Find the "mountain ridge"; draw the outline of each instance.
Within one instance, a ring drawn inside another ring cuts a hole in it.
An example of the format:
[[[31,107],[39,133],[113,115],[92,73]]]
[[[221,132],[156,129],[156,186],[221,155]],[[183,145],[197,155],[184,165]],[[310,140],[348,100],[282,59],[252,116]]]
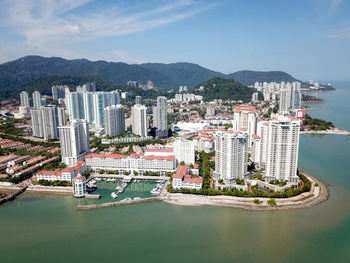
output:
[[[93,61],[84,58],[69,60],[59,57],[49,57],[35,56],[31,55],[0,64],[0,90],[8,89],[13,87],[17,87],[30,81],[52,76],[93,77],[99,78],[113,83],[117,85],[124,86],[130,80],[146,83],[148,80],[152,80],[156,88],[161,91],[177,91],[178,86],[185,85],[190,89],[196,87],[198,84],[216,77],[232,79],[246,85],[253,85],[255,81],[263,82],[266,81],[293,81],[297,80],[288,73],[280,71],[257,71],[245,70],[239,71],[229,74],[225,74],[205,68],[197,64],[185,62],[179,62],[166,64],[162,63],[129,64],[121,62],[108,62],[103,60]]]

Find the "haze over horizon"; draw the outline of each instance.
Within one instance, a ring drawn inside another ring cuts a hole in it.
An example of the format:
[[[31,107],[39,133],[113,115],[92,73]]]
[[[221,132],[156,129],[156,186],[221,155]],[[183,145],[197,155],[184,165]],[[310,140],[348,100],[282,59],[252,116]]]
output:
[[[298,79],[337,80],[349,79],[350,57],[348,50],[350,43],[350,3],[342,0],[310,0],[282,1],[272,0],[267,2],[255,0],[247,1],[238,0],[234,1],[185,0],[173,1],[169,0],[157,1],[111,1],[81,0],[73,1],[65,0],[57,2],[53,0],[41,1],[30,0],[24,1],[3,0],[0,12],[0,64],[29,55],[38,55],[48,57],[62,57],[68,59],[86,58],[93,61],[102,60],[135,64],[152,62],[167,63],[186,62],[195,63],[207,68],[224,73],[230,73],[240,70],[259,70],[263,71],[276,70],[288,72]]]

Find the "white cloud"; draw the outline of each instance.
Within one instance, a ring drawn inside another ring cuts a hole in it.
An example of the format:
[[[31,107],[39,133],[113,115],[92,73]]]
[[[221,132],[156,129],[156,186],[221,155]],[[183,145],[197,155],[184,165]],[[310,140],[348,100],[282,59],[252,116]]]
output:
[[[74,33],[79,33],[81,29],[80,26],[76,25],[66,25],[68,26],[64,26],[64,31]]]
[[[2,6],[0,12],[0,26],[25,39],[19,44],[23,45],[22,49],[29,52],[34,51],[39,51],[45,53],[56,50],[60,53],[71,53],[67,49],[74,43],[94,40],[95,41],[102,38],[125,35],[140,32],[188,18],[213,7],[216,4],[211,4],[203,3],[197,0],[167,0],[159,1],[157,0],[145,2],[141,1],[128,1],[122,2],[118,1],[111,5],[100,8],[96,8],[93,4],[100,3],[99,0],[23,0],[2,0]],[[132,61],[138,59],[133,58],[122,52],[119,52],[119,56]]]
[[[350,27],[346,28],[345,28],[338,30],[332,32],[327,35],[328,38],[350,38]]]
[[[331,0],[330,2],[330,6],[328,10],[328,15],[331,16],[339,5],[341,4],[343,0]]]

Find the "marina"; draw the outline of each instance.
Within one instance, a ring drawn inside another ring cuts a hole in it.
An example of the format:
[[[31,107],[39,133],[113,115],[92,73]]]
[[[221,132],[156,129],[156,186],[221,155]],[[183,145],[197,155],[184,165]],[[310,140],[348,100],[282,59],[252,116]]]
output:
[[[88,195],[78,200],[78,205],[94,205],[114,202],[134,203],[134,201],[141,202],[143,199],[159,197],[164,191],[170,177],[139,176],[124,176],[93,173],[87,181]]]

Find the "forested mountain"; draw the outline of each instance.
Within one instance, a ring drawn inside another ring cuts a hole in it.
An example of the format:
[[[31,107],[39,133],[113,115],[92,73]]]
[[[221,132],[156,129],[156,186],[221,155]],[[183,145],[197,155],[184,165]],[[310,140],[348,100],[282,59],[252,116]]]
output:
[[[255,82],[281,82],[283,81],[288,82],[299,81],[287,73],[280,71],[266,71],[268,72],[258,71],[243,70],[230,74],[228,74],[226,78],[228,78],[233,79],[246,85],[254,85]]]
[[[250,88],[234,80],[230,79],[214,78],[200,84],[191,91],[194,93],[203,96],[203,101],[210,101],[214,99],[220,99],[241,100],[244,102],[248,102],[252,99],[252,94],[257,91],[253,88]]]
[[[67,80],[70,83],[67,76],[91,79],[96,78],[121,86],[125,86],[127,81],[131,80],[145,83],[150,79],[154,84],[156,89],[163,91],[177,90],[179,85],[186,85],[190,89],[201,83],[216,77],[231,79],[246,85],[252,85],[257,81],[262,82],[279,81],[295,81],[296,79],[287,73],[279,71],[272,71],[266,72],[245,70],[236,72],[231,74],[225,74],[207,69],[196,64],[182,62],[168,64],[156,63],[134,64],[130,65],[125,63],[100,61],[93,62],[86,59],[67,60],[59,57],[54,57],[48,58],[37,56],[28,56],[9,62],[0,65],[0,94],[1,98],[6,98],[15,94],[14,90],[18,91],[20,86],[25,89],[38,84],[38,82],[31,83],[32,80],[39,80],[41,86],[46,80],[48,86],[53,81],[59,81],[59,77],[65,77],[61,80]],[[309,85],[303,83],[304,88]],[[63,82],[60,84],[69,84]]]
[[[149,70],[155,71],[165,76],[177,87],[181,85],[186,85],[190,88],[195,87],[198,83],[203,82],[210,79],[214,77],[224,77],[227,75],[207,69],[196,64],[181,62],[177,63],[166,64],[156,63],[151,63],[141,64],[140,66],[145,68]]]

